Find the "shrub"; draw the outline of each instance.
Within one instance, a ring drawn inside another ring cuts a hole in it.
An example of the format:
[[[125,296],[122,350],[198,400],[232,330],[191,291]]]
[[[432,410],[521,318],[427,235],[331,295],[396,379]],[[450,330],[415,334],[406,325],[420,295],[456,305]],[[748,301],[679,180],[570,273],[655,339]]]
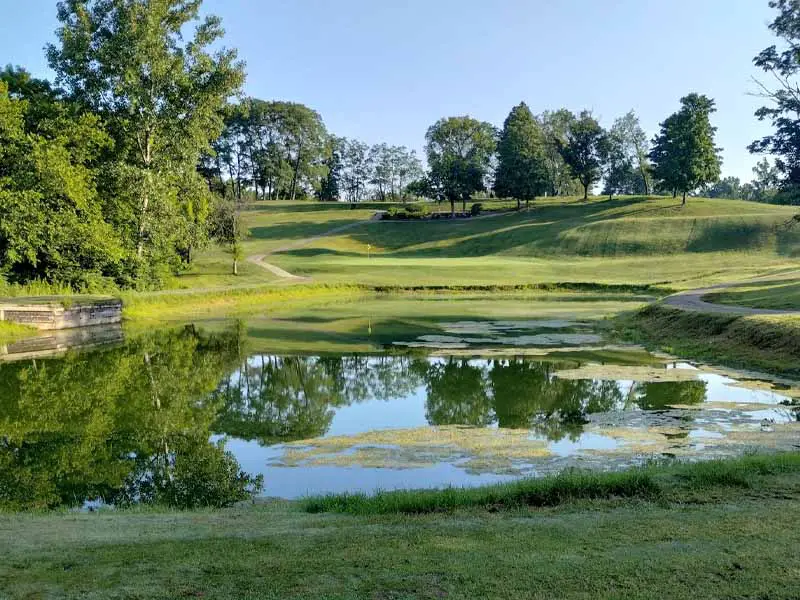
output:
[[[470,215],[474,217],[480,215],[482,211],[482,204],[480,203],[475,203],[471,205]]]

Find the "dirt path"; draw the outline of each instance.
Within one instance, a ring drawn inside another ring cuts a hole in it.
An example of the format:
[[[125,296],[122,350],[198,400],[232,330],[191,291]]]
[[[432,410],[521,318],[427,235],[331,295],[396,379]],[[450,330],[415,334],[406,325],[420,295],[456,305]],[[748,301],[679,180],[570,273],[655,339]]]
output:
[[[267,270],[276,276],[283,279],[298,281],[311,281],[310,277],[299,276],[291,273],[265,260],[271,255],[303,247],[309,245],[322,238],[340,233],[347,230],[357,227],[370,222],[381,220],[381,213],[377,213],[368,220],[351,223],[337,227],[318,235],[303,239],[288,245],[274,249],[265,254],[252,255],[245,259],[250,262],[259,266]]]
[[[763,309],[741,306],[715,303],[706,301],[702,298],[709,294],[734,287],[740,286],[744,283],[757,283],[756,279],[748,282],[736,282],[720,284],[704,288],[681,292],[668,297],[663,300],[663,304],[683,310],[698,312],[735,315],[800,315],[800,311],[786,310]]]

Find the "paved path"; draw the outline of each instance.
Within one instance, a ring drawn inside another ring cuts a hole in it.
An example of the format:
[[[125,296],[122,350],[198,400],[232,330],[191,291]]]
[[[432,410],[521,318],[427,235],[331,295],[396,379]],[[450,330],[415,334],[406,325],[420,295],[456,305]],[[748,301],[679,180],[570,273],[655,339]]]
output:
[[[730,288],[740,286],[744,283],[758,283],[757,279],[752,281],[727,283],[678,293],[664,299],[663,304],[688,311],[736,315],[800,315],[800,311],[786,310],[763,309],[725,304],[720,304],[706,301],[702,298],[709,294]]]

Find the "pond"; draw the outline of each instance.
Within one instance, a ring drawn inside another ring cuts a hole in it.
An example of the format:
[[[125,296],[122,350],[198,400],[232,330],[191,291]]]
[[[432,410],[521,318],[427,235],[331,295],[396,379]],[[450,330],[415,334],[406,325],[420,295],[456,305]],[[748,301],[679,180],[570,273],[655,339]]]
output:
[[[785,386],[745,380],[632,348],[607,345],[591,322],[530,318],[523,320],[448,320],[391,332],[366,345],[378,323],[343,327],[339,318],[321,334],[318,320],[288,321],[217,322],[125,333],[124,340],[74,351],[47,358],[8,354],[0,365],[0,508],[82,506],[97,502],[125,504],[153,496],[164,482],[184,481],[181,494],[201,494],[204,485],[217,489],[240,476],[248,485],[263,475],[260,496],[287,498],[332,492],[469,485],[540,475],[570,467],[611,469],[657,458],[701,459],[735,454],[755,449],[791,449],[798,443],[798,413]],[[301,351],[303,337],[311,338],[309,352]],[[291,351],[284,351],[281,340],[292,338]]]

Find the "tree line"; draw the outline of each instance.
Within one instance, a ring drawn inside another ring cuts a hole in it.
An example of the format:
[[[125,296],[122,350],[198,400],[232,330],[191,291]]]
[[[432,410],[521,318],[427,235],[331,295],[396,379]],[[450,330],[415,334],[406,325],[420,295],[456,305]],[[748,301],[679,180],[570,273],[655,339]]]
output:
[[[23,69],[10,67],[0,72],[0,285],[40,280],[89,291],[117,288],[156,288],[191,264],[197,251],[214,241],[229,247],[236,263],[242,257],[240,211],[246,199],[315,198],[326,201],[404,200],[419,197],[450,201],[451,212],[480,192],[527,202],[537,197],[582,194],[585,199],[600,182],[606,195],[668,193],[683,197],[695,193],[795,204],[800,196],[800,133],[797,41],[800,36],[800,7],[788,0],[770,0],[770,6],[780,12],[770,27],[784,47],[770,46],[755,58],[755,64],[775,77],[777,87],[758,84],[768,104],[755,115],[773,125],[774,133],[752,143],[750,151],[775,156],[774,163],[760,161],[751,184],[720,178],[720,149],[715,145],[714,100],[699,94],[687,94],[678,110],[662,122],[658,134],[649,140],[633,111],[621,117],[605,130],[589,110],[575,114],[563,108],[534,115],[524,102],[512,109],[502,128],[465,116],[439,119],[425,133],[426,170],[412,149],[384,144],[370,145],[328,133],[320,114],[303,104],[241,97],[246,71],[235,50],[222,45],[224,32],[217,16],[200,17],[201,0],[68,1],[58,2],[56,41],[45,50],[55,81],[36,79]]]

